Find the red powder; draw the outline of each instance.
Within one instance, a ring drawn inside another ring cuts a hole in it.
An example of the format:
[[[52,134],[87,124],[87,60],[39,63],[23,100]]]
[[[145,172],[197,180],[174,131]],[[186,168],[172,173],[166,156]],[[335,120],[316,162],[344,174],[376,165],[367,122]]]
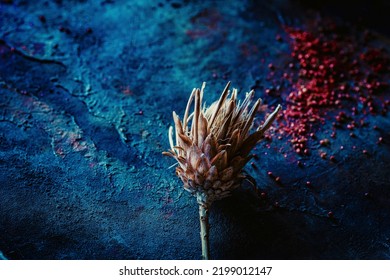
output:
[[[336,137],[335,128],[346,128],[350,130],[366,125],[361,118],[362,115],[381,113],[386,114],[388,103],[376,97],[378,93],[387,87],[383,74],[389,71],[390,60],[385,50],[371,47],[365,41],[340,33],[336,25],[319,22],[310,27],[310,31],[289,27],[284,28],[290,40],[291,48],[291,59],[279,73],[281,85],[288,85],[285,99],[284,110],[279,119],[279,133],[290,136],[292,145],[295,152],[301,155],[309,155],[308,144],[309,139],[316,140],[315,133],[329,119],[333,124],[332,138]],[[274,71],[276,67],[270,63],[271,76],[276,80]],[[318,140],[323,145],[330,143],[326,140]],[[351,132],[352,137],[356,134]]]

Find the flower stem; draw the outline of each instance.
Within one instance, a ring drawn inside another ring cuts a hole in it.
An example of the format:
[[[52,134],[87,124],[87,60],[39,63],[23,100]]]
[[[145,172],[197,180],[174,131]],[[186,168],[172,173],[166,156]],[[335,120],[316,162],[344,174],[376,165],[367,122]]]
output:
[[[202,259],[204,260],[208,260],[210,256],[209,243],[209,225],[208,208],[206,204],[200,203],[199,206],[199,212],[200,228],[200,232],[202,247]]]

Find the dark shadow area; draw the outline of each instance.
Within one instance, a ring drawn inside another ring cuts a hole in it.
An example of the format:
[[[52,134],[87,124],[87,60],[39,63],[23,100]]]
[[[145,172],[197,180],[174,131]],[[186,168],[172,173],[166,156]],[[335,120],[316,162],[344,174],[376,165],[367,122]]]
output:
[[[388,36],[390,35],[390,29],[388,23],[388,12],[390,9],[390,1],[378,0],[369,1],[365,0],[349,1],[339,1],[335,0],[321,1],[297,0],[295,1],[291,1],[300,5],[305,9],[313,9],[319,12],[321,15],[331,17],[339,17],[351,23],[359,25],[361,27],[373,29],[382,34]]]

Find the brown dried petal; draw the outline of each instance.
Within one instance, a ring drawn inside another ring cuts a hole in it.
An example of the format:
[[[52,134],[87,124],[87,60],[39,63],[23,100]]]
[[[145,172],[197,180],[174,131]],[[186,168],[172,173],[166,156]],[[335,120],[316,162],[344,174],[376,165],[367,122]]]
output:
[[[221,185],[221,189],[224,191],[232,190],[233,189],[232,187],[235,182],[233,181],[235,180],[231,180],[226,182],[225,182]]]
[[[256,131],[245,139],[241,145],[239,149],[240,149],[239,151],[240,155],[245,156],[247,156],[249,153],[253,148],[263,137],[263,131]]]
[[[263,133],[270,127],[277,116],[278,112],[281,110],[281,106],[279,104],[274,111],[268,116],[263,125],[258,128],[257,130],[263,132]]]
[[[198,88],[195,93],[195,102],[194,115],[192,123],[192,130],[191,128],[193,140],[195,144],[196,145],[200,146],[198,142],[199,123],[199,115],[201,111],[200,108],[201,107],[200,100],[200,91]]]
[[[230,103],[224,117],[224,121],[225,120],[221,127],[218,131],[217,139],[222,140],[224,140],[225,139],[230,127],[232,117],[234,108],[234,102],[232,101],[230,101]],[[216,125],[219,125],[217,122]]]
[[[236,174],[242,170],[242,169],[249,160],[251,158],[249,157],[236,156],[231,160],[229,164],[233,167],[234,173]]]
[[[230,80],[225,87],[216,106],[216,109],[215,109],[213,114],[210,119],[209,126],[210,127],[212,127],[216,117],[218,114],[218,113],[226,99],[228,94],[230,85]]]
[[[181,168],[182,167],[183,169],[186,168],[187,163],[185,158],[181,156],[177,156],[176,159],[178,162]]]
[[[175,154],[171,151],[166,151],[162,152],[163,155],[172,157],[176,158],[176,154]]]
[[[179,140],[178,142],[179,146],[181,146],[184,150],[188,150],[192,145],[192,143],[191,139],[187,136],[183,134],[179,133],[178,136]]]
[[[220,152],[212,159],[211,164],[217,166],[215,167],[219,170],[223,170],[226,167],[227,163],[227,152],[224,150],[223,150]]]
[[[211,165],[209,161],[205,156],[204,154],[201,154],[199,161],[197,164],[196,169],[200,174],[204,174],[209,170]]]
[[[187,127],[188,118],[189,114],[190,107],[193,100],[196,89],[195,88],[193,89],[188,101],[185,112],[183,119],[183,129],[186,129]]]
[[[216,167],[216,166],[212,165],[214,166],[211,166],[211,167],[206,174],[206,180],[208,180],[212,182],[216,180],[218,177],[218,171]]]
[[[222,183],[220,180],[216,180],[218,181],[215,181],[212,187],[214,190],[219,189],[221,187]]]
[[[221,180],[226,182],[227,181],[232,179],[233,173],[233,167],[229,167],[227,168],[220,173],[220,178]]]
[[[202,148],[201,148],[206,157],[210,159],[214,157],[216,154],[217,149],[216,148],[216,142],[214,137],[213,134],[209,134],[206,138],[203,144],[202,143]]]
[[[206,190],[210,188],[212,185],[212,181],[206,179],[203,184],[203,188]]]
[[[202,112],[201,112],[199,116],[199,120],[198,125],[199,125],[198,130],[198,146],[201,147],[205,140],[207,136],[207,129],[208,131],[207,125],[207,121]]]
[[[173,117],[175,125],[176,132],[180,134],[184,134],[183,129],[183,127],[179,117],[178,116],[174,111],[173,113]]]
[[[227,148],[228,154],[228,159],[230,159],[235,154],[238,147],[240,135],[240,133],[239,129],[235,129],[230,137],[230,147]]]
[[[261,99],[258,99],[255,104],[252,108],[250,112],[249,111],[249,116],[246,121],[246,122],[242,131],[242,135],[247,135],[248,133],[250,128],[252,127],[254,118],[256,113],[257,113],[258,107],[259,107],[261,103]]]
[[[202,150],[206,157],[210,159],[210,158],[214,156],[215,155],[211,155],[211,149],[212,149],[210,144],[206,143],[204,143],[202,147]]]
[[[200,150],[197,146],[193,145],[188,149],[187,156],[187,158],[186,159],[188,167],[190,167],[194,170],[196,170],[196,168],[197,164],[200,159],[201,154],[202,154]]]
[[[193,167],[189,164],[188,165],[188,160],[187,163],[187,167],[185,171],[185,176],[189,177],[187,178],[189,179],[193,181],[194,181],[195,175],[195,171]]]
[[[195,172],[195,181],[197,185],[203,185],[205,179],[203,175],[198,172]]]

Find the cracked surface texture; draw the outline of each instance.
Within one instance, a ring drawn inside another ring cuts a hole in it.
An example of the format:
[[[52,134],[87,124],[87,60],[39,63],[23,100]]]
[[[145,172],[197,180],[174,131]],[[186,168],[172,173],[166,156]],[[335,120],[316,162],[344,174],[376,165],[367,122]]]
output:
[[[180,180],[175,176],[172,160],[161,155],[169,146],[167,134],[168,127],[173,124],[172,110],[182,116],[191,89],[207,82],[205,97],[208,104],[217,98],[228,80],[239,90],[240,100],[252,87],[263,100],[267,112],[279,102],[285,107],[285,95],[291,90],[285,84],[276,89],[280,95],[267,95],[266,89],[276,85],[270,73],[270,63],[280,68],[286,67],[291,58],[291,44],[283,26],[288,25],[305,29],[308,17],[329,17],[341,24],[352,19],[344,17],[343,11],[317,10],[309,13],[306,1],[276,1],[272,5],[253,1],[111,1],[15,1],[0,1],[0,254],[10,259],[199,259],[201,255],[197,201],[182,189]],[[248,181],[231,197],[213,204],[210,215],[211,230],[210,235],[211,257],[217,259],[390,259],[390,122],[387,113],[363,115],[367,125],[354,130],[355,137],[351,138],[349,129],[338,129],[336,136],[326,148],[310,141],[311,155],[296,155],[286,136],[279,139],[277,129],[271,136],[273,141],[264,141],[253,151],[256,156],[245,168],[257,184],[253,187]],[[350,36],[358,38],[366,26],[373,29],[373,45],[387,51],[390,43],[384,27],[364,19],[360,22],[350,22]],[[332,127],[331,121],[326,119],[315,131],[319,139],[328,137]],[[324,151],[337,157],[336,163],[321,159],[318,154]],[[390,98],[388,86],[377,97],[384,102]],[[385,85],[390,83],[389,71],[378,74]],[[267,175],[268,170],[280,178],[280,184]],[[357,13],[365,2],[358,0]],[[259,111],[258,120],[263,119],[264,113]],[[305,167],[296,166],[299,159]],[[329,115],[337,114],[330,109]]]

